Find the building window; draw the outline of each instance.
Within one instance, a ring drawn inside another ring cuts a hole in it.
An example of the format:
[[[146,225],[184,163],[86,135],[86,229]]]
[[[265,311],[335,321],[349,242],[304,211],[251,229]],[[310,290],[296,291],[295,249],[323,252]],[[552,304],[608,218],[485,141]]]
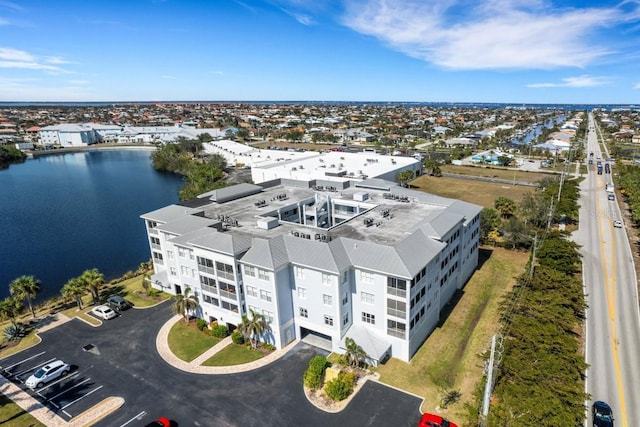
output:
[[[322,283],[325,285],[330,285],[331,283],[331,277],[329,274],[323,273],[322,274]]]
[[[306,288],[298,287],[298,297],[303,299],[306,298]]]
[[[387,299],[387,314],[397,317],[404,318],[406,317],[406,302],[397,301],[392,299]]]
[[[216,306],[219,306],[219,300],[206,294],[204,294],[202,295],[204,303],[205,302]]]
[[[154,263],[161,264],[163,264],[163,258],[162,254],[157,252],[153,252],[152,255]]]
[[[244,269],[245,275],[250,277],[254,277],[256,276],[255,271],[255,267],[251,266],[244,266]]]
[[[346,292],[343,294],[342,303],[344,305],[348,303],[348,292]]]
[[[307,308],[300,307],[299,310],[300,317],[307,318],[308,318],[308,312]]]
[[[200,282],[202,290],[211,293],[217,293],[217,285],[216,280],[205,276],[200,276]]]
[[[168,250],[167,253],[168,258],[169,260],[173,260],[174,259],[174,255],[173,251]]]
[[[296,278],[300,279],[304,279],[304,269],[296,266],[295,268],[294,266],[295,274]]]
[[[362,322],[370,324],[375,325],[375,315],[370,313],[362,312]]]
[[[206,258],[198,257],[197,256],[198,270],[201,271],[211,274],[215,274],[214,264],[212,260]]]
[[[262,312],[263,315],[268,324],[273,322],[273,312],[266,310],[263,309]]]
[[[235,285],[230,284],[220,281],[219,282],[220,295],[230,299],[236,300],[237,299],[236,294],[236,289]]]
[[[257,288],[253,286],[248,286],[246,287],[247,291],[247,294],[248,296],[257,297]]]
[[[393,278],[388,276],[387,285],[387,290],[388,294],[397,296],[402,297],[406,297],[406,280]]]
[[[260,290],[260,298],[267,301],[271,302],[272,301],[271,292],[269,291],[264,290]]]
[[[150,237],[151,245],[154,249],[161,249],[161,245],[160,240],[158,237],[151,236],[153,237]]]
[[[406,328],[406,324],[401,322],[399,322],[392,320],[387,320],[387,333],[388,335],[400,338],[405,338]]]
[[[269,281],[270,279],[269,271],[262,269],[258,269],[258,276],[260,280],[262,280]]]
[[[324,315],[324,324],[329,326],[333,326],[333,317],[328,315]]]
[[[222,308],[231,311],[235,313],[238,313],[238,306],[235,304],[230,303],[223,300],[222,301]]]
[[[217,261],[216,262],[216,270],[218,277],[222,277],[227,279],[230,280],[235,280],[233,269],[233,266]]]
[[[361,281],[364,283],[370,284],[373,283],[373,275],[371,272],[361,271],[360,274]]]
[[[349,322],[349,314],[347,311],[343,317],[343,326],[346,326]]]
[[[178,251],[179,257],[184,258],[186,258],[188,254],[186,249],[181,247],[178,247]]]
[[[188,277],[189,275],[190,269],[188,267],[184,266],[180,266],[181,268],[181,274]]]
[[[324,305],[332,306],[332,297],[331,295],[323,294],[323,301]]]
[[[192,250],[190,250],[188,251],[189,255],[189,258],[192,260],[196,259],[195,258]]]
[[[361,292],[361,302],[367,303],[370,304],[374,304],[375,302],[375,295],[371,293],[363,292]]]
[[[341,275],[341,283],[343,283],[347,281],[347,279],[348,275],[347,277],[348,272],[346,271],[344,271]]]

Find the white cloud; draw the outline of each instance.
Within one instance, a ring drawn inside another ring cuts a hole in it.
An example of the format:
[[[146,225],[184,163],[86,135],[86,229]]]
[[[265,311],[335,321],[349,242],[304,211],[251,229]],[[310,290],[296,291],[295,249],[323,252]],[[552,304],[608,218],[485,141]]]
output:
[[[284,8],[280,9],[288,15],[292,17],[298,22],[306,26],[314,25],[314,21],[312,17],[306,14],[301,13],[297,12],[294,12]]]
[[[638,18],[638,4],[628,5],[626,11],[615,8],[556,8],[547,0],[481,0],[474,2],[462,0],[344,0],[346,12],[342,19],[343,24],[358,32],[375,37],[394,49],[416,58],[433,63],[443,68],[467,70],[494,69],[551,69],[561,67],[584,67],[604,55],[612,53],[608,48],[594,44],[590,37],[596,31]]]
[[[17,11],[24,11],[25,9],[21,6],[15,3],[6,1],[0,1],[0,7],[10,9]]]
[[[635,85],[634,83],[633,89],[640,89],[640,83],[636,83]]]
[[[582,76],[569,77],[565,78],[560,82],[535,83],[526,85],[527,87],[536,88],[559,87],[571,87],[575,88],[582,87],[590,87],[601,86],[609,84],[610,79],[606,77],[602,77],[586,75],[580,75]]]
[[[75,86],[80,86],[89,84],[89,81],[87,80],[75,79],[71,80],[68,80],[68,83]]]
[[[5,19],[0,17],[0,26],[3,26],[10,25],[10,22],[9,21]]]
[[[215,71],[211,71],[211,74],[219,75],[223,75],[225,73],[222,71],[217,70]]]
[[[0,68],[15,69],[21,69],[42,70],[51,73],[71,73],[68,71],[55,65],[48,65],[51,64],[65,64],[70,63],[59,57],[48,56],[41,59],[25,51],[9,48],[0,48]]]
[[[99,100],[100,97],[93,93],[85,86],[70,85],[58,84],[50,86],[42,83],[39,79],[27,78],[6,78],[0,77],[0,101],[53,101],[57,102],[72,101],[84,101],[87,99],[92,99]]]

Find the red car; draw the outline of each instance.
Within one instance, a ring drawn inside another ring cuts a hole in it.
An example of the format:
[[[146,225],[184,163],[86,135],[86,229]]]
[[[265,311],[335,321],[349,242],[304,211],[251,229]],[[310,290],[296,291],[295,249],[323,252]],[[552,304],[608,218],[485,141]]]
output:
[[[417,427],[458,427],[456,424],[438,415],[426,413],[423,414],[419,423]]]
[[[171,427],[172,423],[171,422],[168,418],[164,417],[161,417],[156,420],[146,425],[145,427]]]

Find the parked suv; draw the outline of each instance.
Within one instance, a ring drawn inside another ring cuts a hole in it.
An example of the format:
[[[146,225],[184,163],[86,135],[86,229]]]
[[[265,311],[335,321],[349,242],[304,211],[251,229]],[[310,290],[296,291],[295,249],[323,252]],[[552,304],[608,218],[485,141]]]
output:
[[[113,295],[115,296],[112,296],[107,299],[107,303],[113,310],[118,312],[124,310],[125,310],[131,307],[131,304],[122,297],[118,295]]]
[[[39,369],[25,381],[26,386],[32,389],[42,387],[46,383],[54,380],[62,376],[66,376],[70,370],[70,366],[59,359],[50,363]]]

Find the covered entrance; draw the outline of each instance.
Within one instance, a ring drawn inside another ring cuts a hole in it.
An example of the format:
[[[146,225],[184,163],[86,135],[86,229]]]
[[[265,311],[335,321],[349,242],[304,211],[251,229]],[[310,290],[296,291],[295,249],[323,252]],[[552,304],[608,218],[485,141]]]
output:
[[[314,346],[330,352],[332,351],[332,338],[325,334],[320,333],[316,331],[301,327],[300,330],[301,341]]]

